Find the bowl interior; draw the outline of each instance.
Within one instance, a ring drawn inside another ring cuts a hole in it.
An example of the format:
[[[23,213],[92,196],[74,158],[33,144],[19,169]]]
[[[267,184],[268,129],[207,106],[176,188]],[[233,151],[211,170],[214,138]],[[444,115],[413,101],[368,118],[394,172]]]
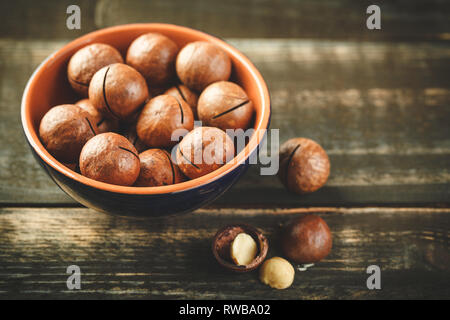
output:
[[[246,147],[231,161],[212,173],[196,179],[170,186],[143,188],[116,186],[96,181],[82,176],[68,169],[49,154],[42,145],[38,137],[39,124],[45,113],[52,107],[56,105],[75,102],[80,99],[70,86],[66,74],[67,65],[70,58],[77,50],[91,43],[99,42],[109,44],[118,49],[125,58],[127,49],[132,41],[139,36],[148,32],[157,32],[167,36],[177,43],[180,48],[189,42],[201,40],[213,42],[227,52],[231,59],[233,66],[232,79],[244,88],[255,107],[255,114],[254,129],[266,129],[269,121],[270,108],[268,91],[265,83],[260,74],[249,60],[241,53],[223,41],[205,33],[184,27],[165,24],[133,24],[103,29],[86,35],[71,42],[53,54],[38,67],[29,82],[25,91],[22,103],[22,121],[27,138],[31,145],[45,162],[64,174],[83,183],[99,188],[116,192],[135,193],[161,193],[179,191],[203,184],[224,174],[238,165],[243,163],[252,151],[256,149],[260,141],[257,135],[253,135]]]

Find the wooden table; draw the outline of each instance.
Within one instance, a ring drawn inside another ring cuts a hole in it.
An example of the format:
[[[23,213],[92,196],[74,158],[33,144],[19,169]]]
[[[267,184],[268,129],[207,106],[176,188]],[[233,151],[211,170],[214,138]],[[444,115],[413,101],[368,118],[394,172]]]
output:
[[[382,13],[382,30],[370,31],[365,26],[367,2],[343,1],[208,1],[82,1],[32,1],[17,0],[0,2],[0,298],[153,298],[229,299],[355,299],[450,298],[450,256],[449,252],[450,200],[450,38],[450,3],[436,0],[380,2]],[[279,128],[281,142],[296,136],[309,137],[321,143],[331,157],[332,171],[327,185],[316,193],[301,197],[287,193],[275,176],[260,176],[258,167],[253,165],[239,183],[211,206],[187,215],[158,220],[130,220],[98,213],[80,206],[58,189],[33,159],[23,136],[19,116],[21,94],[31,73],[46,56],[74,38],[98,28],[132,22],[168,22],[194,27],[224,38],[247,55],[259,69],[269,85],[273,107],[271,128]],[[219,227],[234,222],[245,222],[261,229],[270,241],[269,256],[280,255],[277,239],[282,225],[290,219],[306,212],[320,214],[328,223],[334,235],[334,248],[327,258],[306,272],[297,272],[293,286],[286,290],[273,290],[259,282],[257,272],[231,275],[217,264],[210,251],[211,238]],[[82,11],[82,31],[72,31],[65,28],[66,9],[69,4],[78,4]],[[82,290],[67,290],[66,267],[77,264],[82,272]],[[382,290],[367,290],[368,265],[380,265]]]

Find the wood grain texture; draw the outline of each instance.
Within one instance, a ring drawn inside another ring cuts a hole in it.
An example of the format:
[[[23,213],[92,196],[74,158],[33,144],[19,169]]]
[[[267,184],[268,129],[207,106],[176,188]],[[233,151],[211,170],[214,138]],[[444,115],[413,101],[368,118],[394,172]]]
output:
[[[296,135],[311,138],[321,143],[331,158],[331,175],[326,187],[311,195],[300,197],[287,193],[275,176],[260,176],[259,167],[253,165],[240,182],[215,204],[219,206],[285,206],[332,205],[344,206],[361,205],[417,205],[448,206],[450,195],[450,133],[448,124],[450,120],[450,45],[440,43],[390,43],[293,40],[254,40],[230,39],[229,41],[249,57],[257,66],[269,85],[273,110],[271,128],[280,128],[280,143]],[[25,85],[34,68],[49,54],[63,45],[65,41],[21,41],[0,39],[0,144],[5,147],[0,149],[0,203],[12,205],[59,204],[70,204],[74,203],[53,184],[33,159],[24,140],[19,119],[20,99]],[[278,142],[274,141],[274,150],[278,150]]]
[[[187,215],[158,220],[128,220],[97,213],[87,209],[24,209],[2,208],[0,212],[0,299],[25,298],[79,298],[254,299],[392,299],[435,298],[448,299],[450,295],[449,227],[450,221],[448,209],[390,209],[385,211],[379,208],[346,210],[341,209],[321,214],[331,228],[334,239],[333,250],[327,258],[306,272],[297,271],[294,283],[289,289],[276,291],[260,283],[257,272],[235,274],[223,269],[214,259],[210,248],[212,237],[219,228],[227,224],[239,222],[247,223],[261,229],[268,238],[270,247],[268,257],[279,255],[278,240],[280,226],[301,213],[294,210],[203,210]],[[382,272],[382,290],[367,290],[366,285],[366,267],[373,264],[380,265]],[[69,291],[66,286],[66,267],[73,264],[79,265],[82,273],[82,288],[78,291]]]
[[[71,38],[96,29],[120,24],[140,22],[159,22],[170,23],[192,27],[222,37],[247,38],[305,38],[373,40],[402,39],[449,39],[450,23],[449,18],[450,8],[449,2],[438,0],[380,0],[375,3],[381,7],[382,30],[371,31],[366,28],[367,8],[374,1],[330,0],[281,0],[277,1],[267,0],[255,0],[251,1],[229,0],[225,2],[220,0],[173,0],[169,1],[163,0],[142,1],[138,0],[48,0],[44,2],[29,0],[18,0],[14,1],[1,1],[0,6],[0,37],[53,39],[58,38]],[[66,28],[66,7],[72,3],[80,6],[82,14],[82,31],[73,31]]]

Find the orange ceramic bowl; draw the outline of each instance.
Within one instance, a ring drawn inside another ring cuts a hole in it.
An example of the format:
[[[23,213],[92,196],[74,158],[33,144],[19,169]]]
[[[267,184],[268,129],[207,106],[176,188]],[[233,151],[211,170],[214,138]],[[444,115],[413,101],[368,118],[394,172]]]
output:
[[[217,170],[199,178],[173,185],[157,187],[128,187],[109,184],[87,178],[69,169],[48,153],[40,141],[38,134],[39,124],[45,113],[53,106],[66,103],[73,103],[80,99],[71,88],[67,79],[66,70],[69,59],[78,49],[95,42],[107,43],[115,47],[125,56],[127,48],[133,40],[144,33],[155,32],[166,35],[178,44],[180,48],[189,42],[201,40],[216,44],[228,53],[232,61],[233,67],[232,78],[245,89],[256,110],[254,126],[258,133],[268,128],[270,120],[270,101],[268,89],[264,80],[253,64],[239,51],[220,39],[199,31],[175,25],[150,23],[123,25],[104,29],[87,34],[69,43],[47,58],[35,71],[29,80],[23,95],[21,110],[21,118],[24,132],[33,154],[37,160],[59,187],[77,201],[86,206],[105,212],[128,216],[139,216],[150,217],[191,211],[212,201],[222,194],[237,181],[248,165],[248,159],[251,154],[257,151],[262,139],[257,133],[252,136],[246,146],[234,159]]]

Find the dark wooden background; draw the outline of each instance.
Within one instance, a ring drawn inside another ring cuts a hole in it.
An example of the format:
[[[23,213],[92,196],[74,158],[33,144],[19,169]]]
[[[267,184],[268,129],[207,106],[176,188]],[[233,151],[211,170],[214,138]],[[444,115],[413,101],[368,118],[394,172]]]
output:
[[[181,298],[204,299],[261,298],[266,299],[354,299],[450,298],[450,256],[449,252],[450,198],[450,2],[437,0],[381,1],[382,30],[370,31],[365,27],[366,7],[374,2],[345,0],[159,1],[120,0],[104,1],[15,1],[0,1],[0,298]],[[235,187],[211,206],[188,215],[153,221],[137,221],[101,214],[80,206],[58,189],[32,158],[23,136],[20,121],[20,100],[26,83],[32,72],[45,57],[76,37],[99,28],[134,22],[167,22],[193,27],[223,38],[245,53],[259,69],[269,85],[273,105],[272,128],[279,128],[281,142],[296,136],[310,137],[320,142],[330,155],[332,170],[328,184],[316,193],[301,197],[287,193],[275,176],[260,176],[257,165],[251,168]],[[307,212],[318,213],[327,220],[334,234],[334,247],[330,256],[306,272],[298,272],[293,286],[283,291],[272,290],[258,281],[257,272],[241,275],[230,274],[219,267],[210,251],[210,241],[217,228],[233,222],[245,222],[262,229],[271,242],[269,256],[280,255],[277,238],[280,227],[291,218]],[[74,31],[66,29],[66,7],[77,3],[82,9],[82,30]],[[82,290],[70,292],[66,286],[66,266],[78,264],[82,272]],[[367,290],[366,266],[378,264],[382,271],[382,290]]]

